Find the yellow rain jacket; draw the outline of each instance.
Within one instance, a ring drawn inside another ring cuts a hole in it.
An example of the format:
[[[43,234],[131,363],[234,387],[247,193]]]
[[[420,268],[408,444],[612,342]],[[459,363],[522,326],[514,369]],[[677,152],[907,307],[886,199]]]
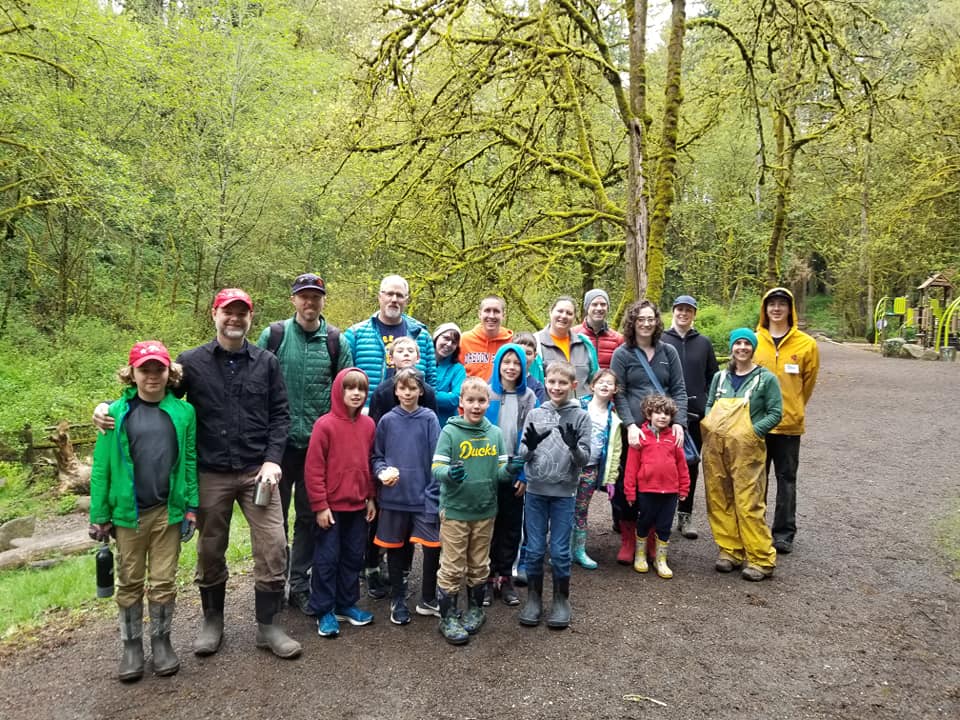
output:
[[[813,392],[819,371],[819,352],[815,339],[798,329],[797,312],[793,295],[789,290],[779,287],[767,291],[761,302],[759,322],[757,328],[758,343],[754,356],[754,361],[774,373],[779,381],[782,396],[783,414],[781,422],[770,432],[781,435],[802,435],[805,431],[805,407]],[[769,322],[765,308],[766,299],[776,291],[785,292],[791,299],[790,328],[777,347],[768,328]]]

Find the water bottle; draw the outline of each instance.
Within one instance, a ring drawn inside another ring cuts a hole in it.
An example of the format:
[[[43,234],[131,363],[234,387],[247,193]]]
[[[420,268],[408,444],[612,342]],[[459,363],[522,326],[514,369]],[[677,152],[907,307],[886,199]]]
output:
[[[113,596],[114,592],[114,558],[108,543],[104,542],[96,553],[96,573],[97,585],[96,596],[99,598],[107,598]]]

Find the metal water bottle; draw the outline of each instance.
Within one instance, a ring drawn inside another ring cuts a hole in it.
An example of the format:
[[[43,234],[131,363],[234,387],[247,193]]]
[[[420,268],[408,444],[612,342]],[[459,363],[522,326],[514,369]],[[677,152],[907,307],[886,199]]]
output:
[[[101,546],[96,554],[96,571],[97,587],[96,594],[98,598],[107,598],[113,596],[114,592],[114,557],[108,543],[104,542]]]

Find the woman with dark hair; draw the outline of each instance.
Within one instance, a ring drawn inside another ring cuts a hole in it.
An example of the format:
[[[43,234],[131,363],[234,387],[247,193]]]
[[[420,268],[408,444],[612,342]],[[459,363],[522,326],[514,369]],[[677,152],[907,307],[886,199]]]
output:
[[[672,398],[677,407],[672,430],[677,445],[682,447],[687,416],[687,399],[681,362],[676,349],[660,340],[664,328],[659,308],[649,300],[642,300],[632,304],[625,314],[622,331],[626,342],[615,350],[611,360],[611,369],[617,377],[617,391],[614,402],[625,433],[624,442],[633,448],[640,448],[640,428],[644,420],[642,405],[645,397],[662,392],[651,379],[650,372],[655,376],[664,394]],[[621,547],[617,555],[617,563],[632,565],[636,551],[643,552],[643,548],[637,546],[638,531],[646,537],[648,528],[636,528],[636,509],[630,507],[625,498],[621,471],[612,502],[621,532]]]
[[[438,418],[442,428],[450,417],[458,416],[460,389],[466,374],[465,366],[459,362],[461,331],[455,323],[445,323],[436,328],[433,334],[433,339],[437,363],[437,383],[435,388],[438,411]]]
[[[538,354],[542,361],[542,369],[544,373],[551,362],[560,361],[568,361],[574,366],[576,377],[575,397],[579,398],[589,393],[589,380],[599,368],[595,349],[587,337],[571,331],[575,324],[576,304],[571,296],[559,296],[550,308],[550,321],[547,327],[536,334],[538,346]]]

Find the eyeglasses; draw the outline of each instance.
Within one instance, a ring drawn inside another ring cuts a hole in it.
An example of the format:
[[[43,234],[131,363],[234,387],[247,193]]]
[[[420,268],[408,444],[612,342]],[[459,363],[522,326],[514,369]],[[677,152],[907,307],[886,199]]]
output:
[[[636,324],[643,325],[656,325],[656,318],[641,318],[636,319]]]
[[[394,291],[393,292],[380,290],[380,294],[388,298],[393,299],[404,299],[406,296],[406,294],[402,292],[398,292]]]

